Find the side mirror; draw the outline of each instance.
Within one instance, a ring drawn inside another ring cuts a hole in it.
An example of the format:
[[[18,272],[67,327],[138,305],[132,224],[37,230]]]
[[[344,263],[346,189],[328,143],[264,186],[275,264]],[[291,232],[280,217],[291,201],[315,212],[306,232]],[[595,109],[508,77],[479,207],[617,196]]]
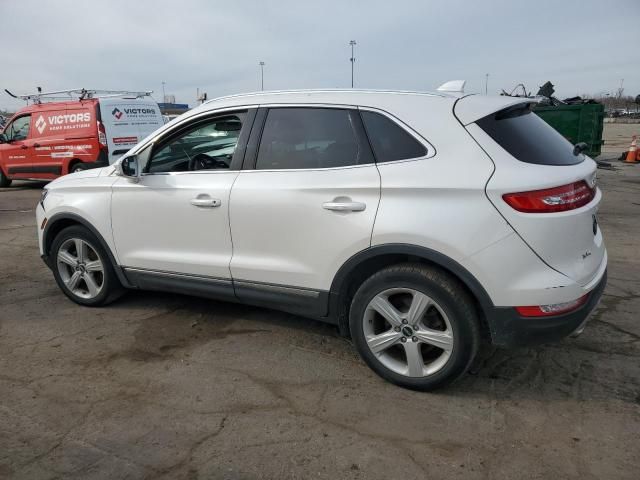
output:
[[[136,155],[131,155],[123,158],[115,164],[116,172],[117,175],[125,177],[134,179],[138,179],[140,175],[139,168],[138,159]]]
[[[8,139],[5,133],[0,133],[0,144],[8,143]]]

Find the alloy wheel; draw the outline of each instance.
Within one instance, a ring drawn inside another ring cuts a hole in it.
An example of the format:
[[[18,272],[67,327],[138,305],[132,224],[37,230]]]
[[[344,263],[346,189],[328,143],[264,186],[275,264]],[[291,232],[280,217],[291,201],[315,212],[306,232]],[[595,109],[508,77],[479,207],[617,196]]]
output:
[[[448,317],[439,304],[430,297],[419,291],[408,288],[391,288],[378,293],[367,305],[363,318],[363,328],[366,342],[370,350],[385,367],[398,374],[410,377],[424,377],[436,373],[445,366],[451,355],[454,343],[453,331]]]
[[[93,299],[99,294],[104,285],[104,266],[99,256],[94,248],[87,241],[77,238],[70,238],[63,242],[58,251],[57,256],[57,268],[61,279],[70,292],[79,297],[86,299]]]

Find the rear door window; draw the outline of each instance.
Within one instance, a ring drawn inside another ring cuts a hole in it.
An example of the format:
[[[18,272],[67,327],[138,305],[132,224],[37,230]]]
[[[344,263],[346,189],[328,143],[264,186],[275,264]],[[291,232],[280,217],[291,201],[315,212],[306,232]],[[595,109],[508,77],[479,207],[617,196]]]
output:
[[[411,135],[395,122],[383,115],[369,111],[361,111],[363,122],[377,162],[385,162],[423,157],[427,154],[427,149]]]
[[[364,137],[357,110],[303,107],[293,108],[272,108],[268,112],[260,143],[256,165],[256,169],[307,169],[340,167],[373,163],[373,157]]]
[[[520,105],[506,109],[478,120],[476,123],[496,142],[510,154],[518,160],[526,163],[544,165],[573,165],[583,162],[584,155],[573,155],[573,146],[566,139],[531,110],[530,105],[524,106]]]

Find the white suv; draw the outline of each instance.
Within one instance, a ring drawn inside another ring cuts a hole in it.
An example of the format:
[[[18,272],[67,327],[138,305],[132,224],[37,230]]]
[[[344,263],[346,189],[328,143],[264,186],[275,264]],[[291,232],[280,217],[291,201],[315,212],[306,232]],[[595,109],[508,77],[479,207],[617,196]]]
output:
[[[40,252],[63,292],[76,303],[91,306],[104,305],[127,289],[164,290],[274,308],[336,324],[343,335],[350,335],[365,362],[383,378],[407,388],[429,390],[453,381],[467,370],[483,338],[496,345],[512,346],[557,340],[580,331],[602,294],[606,281],[607,255],[595,215],[602,196],[595,184],[596,165],[530,111],[530,99],[440,93],[436,94],[347,90],[275,92],[234,96],[213,100],[172,121],[138,144],[115,165],[62,177],[47,185],[37,210]]]

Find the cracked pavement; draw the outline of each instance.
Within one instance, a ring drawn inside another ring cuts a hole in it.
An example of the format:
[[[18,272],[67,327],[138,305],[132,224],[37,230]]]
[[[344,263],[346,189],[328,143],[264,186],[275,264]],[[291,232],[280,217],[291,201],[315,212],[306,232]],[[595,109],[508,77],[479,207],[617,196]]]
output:
[[[67,478],[238,479],[527,478],[632,479],[640,472],[640,292],[640,199],[640,166],[616,165],[619,170],[598,172],[605,196],[599,215],[610,257],[609,282],[602,302],[582,336],[551,345],[508,351],[484,347],[471,372],[451,387],[433,394],[410,392],[383,382],[364,365],[348,341],[339,337],[333,327],[275,311],[169,294],[133,292],[107,308],[84,308],[71,303],[60,291],[38,255],[34,211],[41,185],[16,182],[16,187],[0,190],[0,478],[39,479]]]

